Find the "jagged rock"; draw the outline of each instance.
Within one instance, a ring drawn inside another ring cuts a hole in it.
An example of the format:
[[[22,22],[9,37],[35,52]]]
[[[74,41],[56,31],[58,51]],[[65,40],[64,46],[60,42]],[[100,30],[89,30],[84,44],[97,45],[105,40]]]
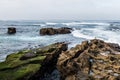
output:
[[[109,43],[109,46],[113,48],[115,50],[120,52],[120,48],[119,44],[111,43]]]
[[[61,80],[119,80],[120,78],[120,55],[118,51],[116,48],[120,49],[119,46],[114,44],[110,45],[110,43],[107,43],[101,40],[95,39],[89,42],[87,41],[82,42],[82,44],[77,46],[73,48],[68,51],[63,52],[61,53],[57,63],[57,68],[59,71],[61,76]]]
[[[54,51],[52,51],[50,50],[51,53],[47,53],[46,56],[46,57],[41,64],[41,67],[39,71],[37,72],[35,72],[37,73],[28,80],[43,80],[46,75],[46,74],[50,74],[56,69],[56,65],[58,60],[58,58],[62,51],[66,51],[68,46],[67,45],[66,43],[56,43],[56,45],[55,47],[54,45],[52,49]],[[45,53],[47,49],[48,52],[47,48],[43,48],[45,49]],[[57,48],[55,49],[53,49],[53,48]]]
[[[12,27],[9,27],[8,30],[8,34],[15,34],[16,32],[16,28]]]
[[[43,35],[49,35],[62,34],[66,34],[71,33],[72,28],[71,30],[71,28],[70,28],[65,27],[56,29],[52,28],[44,28],[40,29],[40,34]]]
[[[33,79],[32,77],[36,75],[37,76],[36,74],[40,72],[39,76],[37,77],[41,78],[46,72],[52,72],[52,69],[53,71],[55,65],[56,65],[59,54],[66,49],[67,49],[67,44],[63,43],[54,43],[56,44],[52,44],[45,47],[39,48],[34,50],[35,53],[31,53],[34,51],[30,50],[24,50],[17,53],[14,53],[7,56],[5,61],[0,63],[0,80],[30,80],[28,79],[33,80],[40,80],[37,78]],[[41,72],[42,71],[44,72]]]

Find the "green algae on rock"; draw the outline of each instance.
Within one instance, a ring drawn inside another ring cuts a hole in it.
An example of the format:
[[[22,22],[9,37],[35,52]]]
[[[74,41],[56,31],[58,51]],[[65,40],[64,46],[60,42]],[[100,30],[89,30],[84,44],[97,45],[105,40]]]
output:
[[[53,54],[53,52],[59,48],[62,48],[62,45],[60,45],[64,43],[54,43],[56,44],[52,44],[48,46],[36,49],[37,50],[33,52],[32,50],[26,50],[20,51],[16,53],[11,54],[7,56],[5,61],[0,63],[0,80],[27,80],[33,75],[41,68],[41,64],[44,60],[44,59],[48,58],[46,57],[49,53],[49,55],[52,54]],[[23,58],[24,56],[24,60]]]

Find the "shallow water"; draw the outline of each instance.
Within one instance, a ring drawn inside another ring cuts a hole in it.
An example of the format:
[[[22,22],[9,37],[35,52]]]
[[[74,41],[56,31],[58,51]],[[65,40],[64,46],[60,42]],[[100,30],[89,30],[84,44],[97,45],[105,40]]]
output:
[[[69,48],[75,46],[75,45],[80,43],[85,40],[88,40],[96,38],[104,40],[108,42],[112,42],[120,44],[120,27],[120,22],[119,21],[113,22],[115,21],[0,21],[0,61],[3,61],[8,54],[24,49],[27,49],[39,47],[43,46],[57,42],[63,42],[61,41],[68,42],[69,42]],[[58,35],[48,36],[41,36],[39,33],[40,28],[44,28],[42,27],[52,27],[56,28],[63,27],[68,27],[73,28],[73,30],[71,34]],[[17,33],[13,35],[8,35],[7,32],[7,28],[9,27],[15,27],[17,29]]]

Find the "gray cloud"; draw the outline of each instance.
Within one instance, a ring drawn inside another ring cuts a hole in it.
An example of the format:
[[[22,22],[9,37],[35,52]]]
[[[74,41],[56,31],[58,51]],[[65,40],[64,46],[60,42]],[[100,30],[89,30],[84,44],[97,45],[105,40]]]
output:
[[[91,19],[120,19],[120,4],[120,0],[0,0],[0,19],[6,19],[4,20],[10,19],[14,20],[15,19],[19,20],[20,19],[32,19],[36,20],[45,19],[87,19],[93,20]]]

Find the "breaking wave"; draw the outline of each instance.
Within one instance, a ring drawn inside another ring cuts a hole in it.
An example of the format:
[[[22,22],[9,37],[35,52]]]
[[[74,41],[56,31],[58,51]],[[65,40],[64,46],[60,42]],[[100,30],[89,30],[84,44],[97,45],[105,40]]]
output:
[[[99,27],[101,28],[97,27],[95,28],[83,28],[79,30],[75,29],[72,33],[72,34],[74,37],[83,38],[88,40],[97,38],[98,39],[104,40],[104,41],[112,43],[116,43],[120,44],[120,34],[119,36],[120,32],[110,31],[112,30],[107,30],[103,29],[106,27],[103,28]]]

